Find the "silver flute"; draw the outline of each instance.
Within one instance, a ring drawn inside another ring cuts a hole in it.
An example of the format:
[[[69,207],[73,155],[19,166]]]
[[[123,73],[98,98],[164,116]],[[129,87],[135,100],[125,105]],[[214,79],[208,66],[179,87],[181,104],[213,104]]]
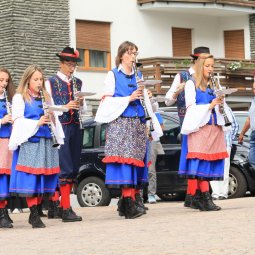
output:
[[[50,119],[50,124],[49,122],[48,126],[50,130],[50,133],[52,137],[52,141],[53,143],[52,147],[58,147],[59,145],[59,144],[53,131],[51,122],[51,118],[48,106],[42,89],[40,88],[39,90],[40,96],[42,100],[42,104],[44,112],[44,115],[48,116]]]
[[[76,81],[76,79],[73,74],[71,74],[71,78],[73,85],[73,89],[74,97],[73,95],[74,100],[79,101],[81,100],[79,98],[75,96],[78,91],[79,93]],[[80,109],[78,111],[78,117],[80,129],[83,129],[82,119]]]

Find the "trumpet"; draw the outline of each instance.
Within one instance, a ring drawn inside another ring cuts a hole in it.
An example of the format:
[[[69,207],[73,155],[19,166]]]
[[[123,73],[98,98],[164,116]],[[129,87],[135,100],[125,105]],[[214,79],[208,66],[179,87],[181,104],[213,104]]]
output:
[[[80,99],[76,96],[75,96],[78,91],[77,82],[76,84],[76,79],[73,74],[71,74],[71,78],[73,85],[74,100],[79,101]],[[81,114],[79,109],[78,112],[78,117],[80,129],[83,129],[82,119]]]
[[[211,80],[214,92],[215,96],[219,98],[221,97],[220,93],[220,89],[217,88],[216,84],[215,79],[212,73],[209,73],[209,76]],[[221,113],[222,113],[224,120],[225,123],[224,126],[230,126],[231,124],[230,120],[229,120],[224,108],[224,105],[222,104],[220,104],[219,107]]]
[[[42,88],[39,89],[40,96],[42,100],[43,109],[44,111],[44,115],[51,117],[50,116],[49,109],[47,104],[45,98]],[[57,147],[61,144],[59,144],[53,131],[52,125],[51,121],[48,125],[49,129],[50,129],[50,133],[52,137],[52,141],[53,143],[52,147]]]
[[[151,117],[149,115],[144,99],[140,98],[140,102],[144,110],[145,114],[145,119],[146,121],[150,121],[149,129],[150,129],[150,132],[154,131],[154,128],[152,122],[149,120],[151,120]],[[139,88],[139,83],[141,80],[139,76],[138,75],[137,67],[135,62],[132,63],[135,76],[136,80],[136,82]],[[145,91],[144,90],[143,88],[143,95]]]
[[[11,105],[8,99],[8,97],[6,89],[4,87],[3,91],[6,102],[6,108],[8,116],[10,113],[11,115]]]

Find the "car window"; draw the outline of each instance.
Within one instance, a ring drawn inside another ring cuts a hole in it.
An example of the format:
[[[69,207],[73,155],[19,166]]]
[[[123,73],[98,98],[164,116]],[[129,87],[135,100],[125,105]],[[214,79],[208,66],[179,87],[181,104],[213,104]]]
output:
[[[100,146],[105,146],[106,134],[106,130],[107,124],[103,124],[101,125],[100,136]]]
[[[85,148],[91,148],[95,145],[93,144],[94,138],[94,133],[95,127],[88,127],[84,129],[83,134],[83,143],[82,147]]]
[[[179,144],[180,142],[180,128],[179,123],[176,122],[173,118],[169,117],[170,118],[165,118],[165,116],[163,116],[163,135],[160,139],[161,143],[164,144]]]
[[[246,120],[248,116],[248,113],[247,115],[235,114],[236,119],[238,124],[239,124],[239,129],[238,133],[240,134],[241,131],[244,126]],[[246,133],[247,136],[250,136],[251,130],[250,128]]]

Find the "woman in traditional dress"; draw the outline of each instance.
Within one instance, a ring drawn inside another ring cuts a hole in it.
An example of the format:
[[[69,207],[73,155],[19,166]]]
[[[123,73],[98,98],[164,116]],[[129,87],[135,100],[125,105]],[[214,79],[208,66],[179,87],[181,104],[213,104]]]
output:
[[[213,85],[209,76],[213,74],[214,66],[214,59],[212,55],[208,54],[200,54],[197,63],[197,67],[195,75],[186,83],[185,90],[185,98],[187,110],[182,128],[181,133],[187,135],[183,137],[182,149],[179,170],[179,175],[195,181],[191,193],[192,197],[191,208],[198,209],[203,211],[220,210],[221,208],[215,205],[212,200],[209,191],[209,180],[222,180],[224,173],[224,159],[228,156],[225,143],[223,127],[224,125],[224,119],[219,109],[219,105],[224,103],[224,98],[216,98]]]
[[[53,141],[52,136],[54,135],[57,140],[58,144],[63,144],[64,137],[62,128],[57,116],[45,109],[47,103],[51,105],[52,101],[45,89],[44,78],[42,70],[34,65],[30,65],[24,72],[16,93],[13,98],[12,115],[14,123],[9,145],[10,149],[14,150],[11,179],[10,184],[10,193],[17,196],[25,197],[31,212],[29,218],[29,222],[33,228],[41,228],[46,227],[41,220],[38,210],[38,206],[40,206],[43,196],[52,195],[55,191],[58,179],[59,167],[58,148],[53,146]]]
[[[106,134],[105,157],[102,161],[106,164],[106,176],[105,183],[110,188],[120,188],[122,192],[122,197],[119,202],[118,207],[119,215],[128,218],[135,218],[140,216],[145,213],[145,208],[143,204],[139,193],[143,185],[147,183],[147,177],[148,173],[145,162],[146,148],[146,137],[145,112],[139,98],[143,95],[143,87],[138,87],[137,80],[142,79],[142,74],[136,71],[136,57],[138,54],[138,48],[133,42],[125,41],[119,46],[116,61],[116,67],[108,72],[105,82],[105,86],[103,94],[103,98],[98,109],[95,120],[98,122],[109,123]],[[147,94],[151,96],[151,91]]]
[[[9,187],[10,177],[12,158],[12,152],[8,148],[9,139],[11,134],[12,124],[11,107],[10,103],[15,92],[15,88],[12,82],[11,76],[8,70],[4,68],[0,68],[0,152],[1,150],[0,157],[0,228],[13,228],[12,222],[13,223],[8,214],[8,211],[6,207],[7,203],[7,198],[9,198]]]

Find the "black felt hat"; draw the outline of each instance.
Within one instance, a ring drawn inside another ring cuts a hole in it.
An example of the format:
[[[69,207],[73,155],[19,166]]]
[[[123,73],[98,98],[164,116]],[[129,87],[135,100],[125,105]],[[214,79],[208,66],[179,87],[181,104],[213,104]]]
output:
[[[193,54],[190,54],[191,57],[196,59],[197,58],[201,55],[199,54],[205,53],[210,54],[210,49],[207,47],[201,46],[196,48],[195,47]]]
[[[66,61],[79,62],[82,60],[79,58],[79,54],[78,50],[74,50],[74,48],[69,47],[65,47],[62,51],[62,52],[56,54],[56,56],[58,56],[61,62],[62,61]]]

